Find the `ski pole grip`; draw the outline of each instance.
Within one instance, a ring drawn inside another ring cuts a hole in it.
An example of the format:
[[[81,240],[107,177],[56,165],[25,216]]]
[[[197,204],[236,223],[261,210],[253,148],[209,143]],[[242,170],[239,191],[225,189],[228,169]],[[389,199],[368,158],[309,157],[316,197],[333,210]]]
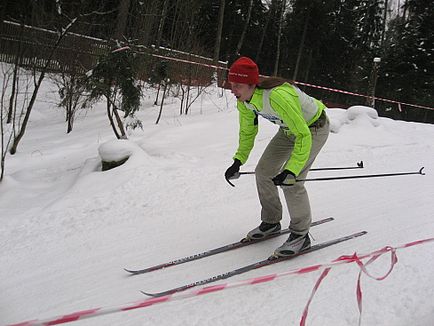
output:
[[[227,178],[224,179],[233,187],[235,187],[235,185]]]

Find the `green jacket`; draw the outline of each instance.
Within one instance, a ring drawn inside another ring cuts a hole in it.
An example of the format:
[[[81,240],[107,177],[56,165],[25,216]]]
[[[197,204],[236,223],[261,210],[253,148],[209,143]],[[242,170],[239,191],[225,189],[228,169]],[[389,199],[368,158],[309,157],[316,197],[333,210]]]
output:
[[[239,121],[240,125],[239,136],[239,146],[237,151],[233,158],[240,160],[243,165],[246,162],[254,145],[254,141],[258,131],[258,114],[274,123],[279,125],[288,136],[294,135],[295,139],[294,148],[292,153],[284,167],[298,176],[305,165],[309,157],[312,143],[312,137],[309,126],[318,119],[325,107],[322,102],[309,96],[296,87],[288,83],[284,83],[283,85],[267,90],[256,88],[250,102],[244,102],[238,101],[237,106],[239,113]]]

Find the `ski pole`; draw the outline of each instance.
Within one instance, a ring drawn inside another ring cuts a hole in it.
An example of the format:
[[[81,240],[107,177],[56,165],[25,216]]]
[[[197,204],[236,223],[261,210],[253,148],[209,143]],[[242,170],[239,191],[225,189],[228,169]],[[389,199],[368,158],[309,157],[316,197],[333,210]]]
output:
[[[364,168],[364,164],[363,161],[361,161],[356,163],[357,165],[358,166],[344,167],[331,167],[317,168],[313,168],[309,170],[311,171],[317,171],[334,170],[344,170],[355,169]]]
[[[366,178],[385,177],[395,176],[412,175],[426,175],[423,171],[424,167],[421,167],[419,171],[415,172],[408,172],[392,173],[380,174],[358,175],[347,176],[333,177],[311,178],[305,179],[297,179],[296,182],[323,181],[337,180],[352,179]],[[234,187],[236,187],[228,180],[226,181],[229,183]],[[283,186],[290,186],[292,185],[285,184],[280,185]]]
[[[330,167],[316,168],[312,168],[308,171],[319,171],[336,170],[340,170],[357,169],[364,168],[364,164],[363,161],[361,161],[356,163],[357,165],[358,166],[339,167]],[[255,174],[255,172],[253,171],[248,171],[246,172],[239,172],[239,175],[246,175]]]
[[[303,179],[298,179],[297,182],[314,181],[323,181],[334,180],[353,179],[364,178],[385,177],[393,176],[414,175],[426,175],[423,171],[424,167],[421,167],[419,171],[415,172],[411,172],[391,173],[381,174],[359,175],[348,176],[334,177],[313,178]],[[285,186],[285,184],[282,185]]]
[[[340,170],[355,169],[364,168],[364,164],[363,161],[361,161],[356,163],[357,166],[339,167],[330,167],[316,168],[312,168],[308,171],[317,171],[336,170]],[[237,178],[242,175],[251,175],[256,173],[253,171],[246,171],[244,172],[239,172]],[[231,186],[235,187],[235,185],[227,179],[226,180]]]

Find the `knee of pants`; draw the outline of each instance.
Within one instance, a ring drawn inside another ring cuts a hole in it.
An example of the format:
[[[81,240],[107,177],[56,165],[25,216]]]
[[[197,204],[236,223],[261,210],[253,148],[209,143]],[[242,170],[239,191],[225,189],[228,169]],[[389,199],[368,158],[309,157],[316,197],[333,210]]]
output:
[[[265,164],[261,164],[261,162],[259,162],[255,169],[255,176],[261,178],[272,178],[278,173],[271,168]]]
[[[285,186],[283,190],[285,194],[290,195],[294,197],[303,196],[306,194],[306,189],[304,185],[304,182],[298,182],[293,185],[293,186],[286,187]]]

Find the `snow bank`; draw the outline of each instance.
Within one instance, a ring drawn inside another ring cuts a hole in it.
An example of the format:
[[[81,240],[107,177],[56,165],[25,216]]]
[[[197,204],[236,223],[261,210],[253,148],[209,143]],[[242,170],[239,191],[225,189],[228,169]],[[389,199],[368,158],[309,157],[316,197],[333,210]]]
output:
[[[134,155],[134,154],[139,155],[143,155],[143,150],[137,145],[135,143],[128,140],[111,140],[102,144],[98,149],[99,155],[103,161],[108,162],[116,161],[120,161],[128,158]]]
[[[343,125],[349,124],[367,128],[373,127],[377,127],[381,124],[376,110],[370,107],[364,106],[351,106],[347,110],[341,109],[328,109],[327,112],[330,118],[330,129],[332,133],[338,133]]]
[[[150,169],[153,165],[153,158],[148,155],[142,148],[132,141],[128,140],[118,140],[116,139],[105,142],[99,146],[98,151],[99,157],[91,158],[86,160],[77,177],[74,187],[75,191],[80,192],[80,189],[84,191],[89,191],[89,189],[94,189],[94,191],[109,191],[115,189],[129,180],[134,177],[135,171]],[[120,161],[128,158],[124,164],[110,170],[105,171],[101,171],[102,160],[106,162]]]

